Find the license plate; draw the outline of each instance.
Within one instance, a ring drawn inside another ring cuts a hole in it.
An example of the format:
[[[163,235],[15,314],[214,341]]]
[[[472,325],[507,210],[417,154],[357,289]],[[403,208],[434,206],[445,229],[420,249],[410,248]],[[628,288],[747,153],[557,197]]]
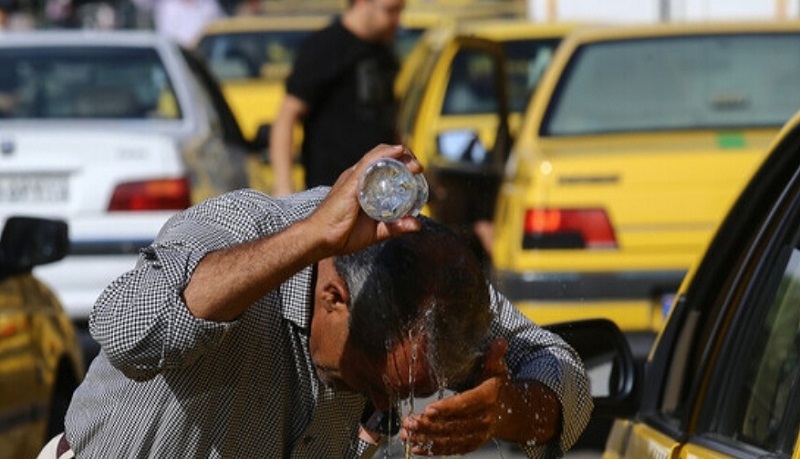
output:
[[[41,203],[64,202],[68,200],[69,196],[68,183],[67,176],[63,174],[20,174],[18,175],[0,175],[0,202],[5,203]]]

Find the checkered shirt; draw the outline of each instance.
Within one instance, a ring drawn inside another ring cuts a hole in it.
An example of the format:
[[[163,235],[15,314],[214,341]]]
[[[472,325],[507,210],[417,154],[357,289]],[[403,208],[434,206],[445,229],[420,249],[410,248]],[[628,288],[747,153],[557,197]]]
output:
[[[66,418],[66,435],[78,458],[336,458],[371,457],[377,449],[358,439],[358,424],[367,399],[362,395],[332,390],[319,383],[307,348],[313,295],[312,266],[301,271],[255,303],[237,320],[225,323],[210,322],[191,316],[180,295],[201,258],[208,252],[278,232],[310,214],[325,196],[328,188],[317,188],[278,200],[253,190],[240,190],[216,197],[176,215],[166,224],[152,245],[142,251],[137,266],[114,281],[98,299],[90,319],[91,332],[103,348],[75,393]],[[522,446],[532,458],[557,457],[575,441],[588,421],[592,406],[586,375],[578,358],[561,339],[535,326],[503,298],[492,305],[496,313],[492,333],[509,338],[508,366],[517,380],[536,379],[553,389],[561,401],[564,419],[560,438],[545,445]]]

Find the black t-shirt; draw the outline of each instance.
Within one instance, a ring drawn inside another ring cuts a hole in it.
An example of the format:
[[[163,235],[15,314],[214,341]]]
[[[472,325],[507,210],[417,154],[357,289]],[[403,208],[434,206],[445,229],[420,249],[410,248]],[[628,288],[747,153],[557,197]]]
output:
[[[286,82],[287,92],[304,101],[310,108],[304,123],[304,138],[302,148],[302,162],[305,169],[307,186],[332,185],[343,171],[354,164],[368,151],[379,143],[396,143],[396,107],[393,85],[400,65],[391,45],[365,42],[351,33],[337,19],[329,26],[311,35],[300,48],[291,73]]]

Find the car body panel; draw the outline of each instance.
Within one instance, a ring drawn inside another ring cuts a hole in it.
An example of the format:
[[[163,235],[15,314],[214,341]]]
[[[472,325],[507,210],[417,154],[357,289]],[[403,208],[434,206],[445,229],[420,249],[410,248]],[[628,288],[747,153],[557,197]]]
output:
[[[607,441],[603,458],[688,458],[707,459],[773,457],[800,457],[800,420],[796,408],[800,394],[796,389],[800,383],[799,337],[800,311],[797,300],[800,289],[800,137],[800,115],[799,111],[785,125],[769,148],[766,158],[728,212],[701,258],[693,265],[680,287],[668,319],[661,330],[646,363],[639,410],[630,417],[616,420]]]
[[[174,141],[165,136],[110,132],[86,128],[31,130],[19,128],[6,135],[5,140],[14,145],[14,152],[0,156],[0,184],[8,185],[2,187],[0,220],[14,214],[40,215],[68,220],[72,253],[64,261],[36,268],[37,275],[58,291],[62,301],[72,306],[69,312],[77,317],[87,317],[98,294],[120,274],[133,266],[139,249],[148,244],[174,211],[107,212],[109,201],[116,186],[122,183],[150,179],[157,170],[160,178],[183,178],[189,173],[178,152]],[[47,192],[35,192],[43,189],[51,189]]]
[[[615,439],[620,436],[628,440],[625,444],[624,450],[621,455],[619,451],[608,448],[603,452],[602,459],[608,459],[641,458],[649,457],[654,458],[673,458],[678,459],[676,453],[678,445],[673,439],[645,425],[629,423],[619,423],[614,426],[609,436],[609,444]]]
[[[626,332],[656,334],[669,307],[664,308],[678,288],[687,270],[696,262],[728,208],[763,159],[768,146],[794,108],[790,108],[794,92],[781,99],[764,90],[793,69],[794,59],[783,59],[781,66],[763,65],[775,73],[759,72],[759,64],[743,65],[744,58],[723,61],[725,37],[734,37],[741,55],[752,50],[752,60],[777,59],[759,46],[771,36],[788,46],[800,37],[800,23],[790,22],[742,22],[580,27],[561,43],[530,102],[506,166],[494,218],[495,237],[492,252],[494,278],[500,288],[534,320],[559,321],[560,310],[573,318],[582,303],[587,317],[615,315]],[[528,209],[573,211],[599,208],[609,220],[613,241],[592,246],[572,241],[548,239],[545,233],[522,234]],[[747,92],[747,104],[731,89],[721,88],[713,110],[675,98],[637,108],[637,101],[669,94],[676,79],[659,69],[693,61],[678,71],[682,83],[703,95],[692,76],[708,85],[723,83]],[[661,51],[644,57],[627,53],[651,46]],[[683,57],[695,46],[708,46],[691,58]],[[577,106],[593,111],[590,117],[579,118]],[[638,349],[633,352],[642,360],[649,349]],[[615,72],[629,64],[631,69],[622,76]],[[665,114],[673,111],[679,115],[669,120]],[[742,109],[750,102],[759,110]],[[639,320],[624,320],[626,313]],[[608,102],[615,94],[619,103]],[[577,88],[585,88],[578,97]]]

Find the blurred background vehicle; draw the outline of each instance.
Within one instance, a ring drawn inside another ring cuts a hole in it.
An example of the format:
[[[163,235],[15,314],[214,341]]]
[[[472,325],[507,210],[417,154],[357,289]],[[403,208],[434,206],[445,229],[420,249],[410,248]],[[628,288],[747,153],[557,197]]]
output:
[[[800,233],[800,117],[798,113],[787,125],[770,149],[768,157],[728,213],[701,260],[695,265],[681,286],[667,321],[647,362],[645,377],[640,382],[642,393],[640,407],[633,416],[621,416],[612,429],[603,458],[636,458],[690,457],[699,459],[746,458],[787,458],[800,456],[800,414],[796,408],[800,402]]]
[[[263,156],[251,156],[248,165],[249,181],[254,188],[271,192],[273,180],[267,154],[269,131],[285,94],[285,79],[289,75],[297,48],[310,33],[322,28],[332,21],[343,9],[329,3],[311,4],[294,11],[281,4],[261,7],[260,14],[232,16],[209,22],[197,43],[196,50],[203,58],[218,81],[246,139],[263,152]],[[401,26],[394,43],[399,60],[404,63],[425,31],[433,28],[451,26],[466,18],[485,17],[497,17],[509,14],[518,14],[519,2],[481,2],[478,7],[448,7],[443,11],[440,6],[409,5],[401,15]],[[398,77],[397,92],[400,97],[409,78],[414,72],[415,65],[409,65],[403,76]],[[293,173],[294,189],[303,189],[303,172],[298,159]],[[295,136],[295,149],[298,153],[302,140],[302,129],[298,126]]]
[[[608,317],[628,334],[637,360],[643,360],[664,320],[683,277],[702,252],[731,203],[763,159],[770,141],[800,105],[800,89],[792,82],[800,76],[800,56],[793,51],[800,43],[800,23],[792,21],[716,22],[605,27],[577,30],[562,42],[529,105],[526,116],[506,166],[494,220],[493,277],[499,289],[528,316],[542,324],[588,317]]]
[[[32,267],[54,262],[64,257],[69,247],[67,224],[63,221],[14,216],[6,220],[0,238],[0,445],[0,458],[33,458],[52,436],[63,430],[63,419],[73,392],[83,377],[84,366],[77,336],[73,325],[57,298],[47,285],[32,274]],[[0,197],[8,191],[6,187],[0,187]],[[1,198],[0,207],[6,207]]]
[[[540,24],[520,19],[487,19],[483,20],[465,20],[456,25],[433,28],[424,34],[405,62],[398,77],[398,84],[407,86],[402,92],[398,124],[402,138],[426,167],[426,174],[431,185],[430,214],[454,228],[470,240],[478,252],[484,250],[472,230],[476,221],[491,219],[500,178],[512,137],[516,135],[524,107],[562,39],[577,26],[572,24]]]
[[[117,276],[134,266],[139,249],[150,242],[168,217],[191,204],[219,193],[247,186],[244,161],[248,148],[224,99],[202,62],[162,37],[149,32],[40,31],[8,35],[0,43],[0,83],[13,98],[13,105],[0,120],[0,219],[13,212],[62,218],[70,223],[71,248],[65,260],[36,269],[36,273],[53,287],[70,315],[83,330],[91,308],[99,293]]]

